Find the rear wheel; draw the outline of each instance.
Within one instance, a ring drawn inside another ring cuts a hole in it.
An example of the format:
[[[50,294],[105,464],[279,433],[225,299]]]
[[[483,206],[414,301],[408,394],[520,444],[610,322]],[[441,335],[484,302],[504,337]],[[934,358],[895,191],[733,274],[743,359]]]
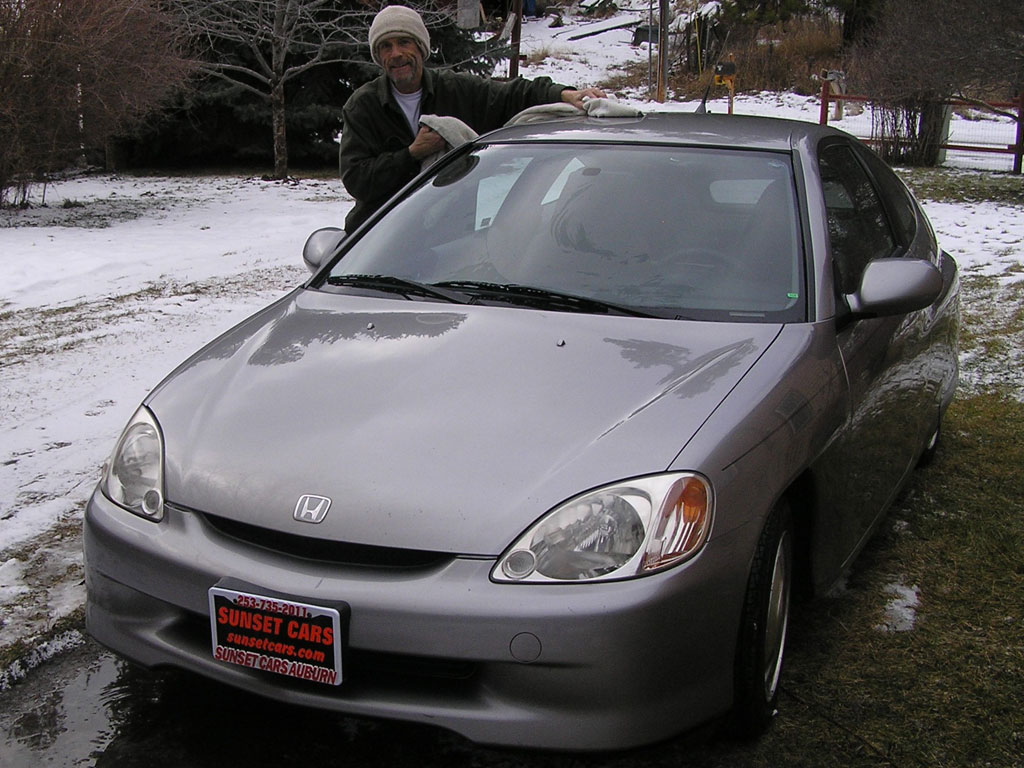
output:
[[[734,719],[737,733],[750,739],[760,734],[768,727],[775,712],[789,619],[790,599],[793,570],[793,540],[789,507],[781,501],[770,515],[758,543],[748,582],[736,655]]]

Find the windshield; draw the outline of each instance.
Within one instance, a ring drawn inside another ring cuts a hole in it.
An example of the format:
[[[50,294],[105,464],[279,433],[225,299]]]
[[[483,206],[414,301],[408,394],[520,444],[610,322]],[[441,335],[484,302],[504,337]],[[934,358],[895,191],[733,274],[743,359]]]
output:
[[[454,289],[474,303],[516,303],[537,307],[537,289],[590,300],[655,316],[779,322],[802,320],[806,303],[795,196],[789,155],[768,152],[653,146],[582,145],[566,143],[483,146],[450,162],[381,218],[370,230],[349,246],[324,281],[324,289],[349,290],[357,282],[349,277],[384,276]]]

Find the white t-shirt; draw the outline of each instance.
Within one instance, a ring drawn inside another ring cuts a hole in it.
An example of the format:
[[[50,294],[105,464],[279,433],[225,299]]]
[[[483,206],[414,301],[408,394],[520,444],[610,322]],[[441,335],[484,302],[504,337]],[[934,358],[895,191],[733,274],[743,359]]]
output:
[[[419,129],[420,107],[422,93],[422,89],[409,94],[399,92],[392,84],[391,90],[398,104],[402,110],[412,130],[414,136],[418,133]]]

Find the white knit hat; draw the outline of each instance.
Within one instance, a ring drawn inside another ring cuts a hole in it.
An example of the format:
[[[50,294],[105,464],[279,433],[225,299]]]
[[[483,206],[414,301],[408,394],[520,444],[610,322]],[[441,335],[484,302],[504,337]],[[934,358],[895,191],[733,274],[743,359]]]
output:
[[[399,36],[407,36],[415,40],[425,60],[429,57],[430,49],[430,41],[429,34],[421,17],[415,10],[407,7],[394,5],[383,8],[378,12],[370,26],[369,35],[369,41],[372,59],[376,64],[381,65],[377,51],[378,44],[385,38]]]

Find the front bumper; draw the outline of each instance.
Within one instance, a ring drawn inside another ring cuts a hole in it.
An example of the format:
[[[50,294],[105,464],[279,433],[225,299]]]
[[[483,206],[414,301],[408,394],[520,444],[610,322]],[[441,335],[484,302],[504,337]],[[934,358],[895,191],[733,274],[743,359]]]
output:
[[[179,667],[279,701],[359,715],[399,719],[443,726],[482,744],[582,750],[620,749],[657,741],[723,713],[731,705],[733,658],[746,575],[744,559],[722,555],[743,550],[718,540],[691,562],[659,574],[627,581],[568,585],[494,584],[488,578],[494,559],[455,557],[433,565],[414,568],[365,567],[295,558],[231,538],[212,527],[200,514],[170,508],[163,522],[155,524],[126,512],[97,492],[88,503],[84,528],[88,631],[101,643],[142,665]],[[352,609],[344,655],[345,682],[338,687],[314,684],[213,660],[207,595],[209,588],[226,577],[312,604],[346,603]]]

